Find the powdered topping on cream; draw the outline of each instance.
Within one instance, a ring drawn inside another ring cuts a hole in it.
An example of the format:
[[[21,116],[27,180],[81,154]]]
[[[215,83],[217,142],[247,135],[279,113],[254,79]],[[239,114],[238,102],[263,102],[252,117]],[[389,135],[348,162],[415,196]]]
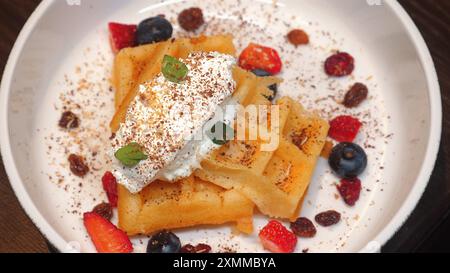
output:
[[[152,80],[140,86],[139,92],[127,111],[126,120],[121,125],[112,141],[112,154],[123,146],[133,142],[138,143],[149,158],[140,162],[137,166],[130,168],[123,166],[117,159],[113,159],[113,172],[119,182],[127,188],[132,193],[138,192],[147,185],[157,179],[171,180],[180,178],[180,176],[189,176],[192,171],[192,166],[175,163],[188,171],[178,172],[174,176],[172,167],[169,175],[164,175],[164,169],[173,162],[181,151],[190,150],[189,154],[181,157],[185,160],[191,152],[200,151],[200,157],[214,147],[207,144],[208,149],[200,148],[205,146],[199,143],[195,145],[189,144],[207,121],[213,117],[218,107],[224,108],[223,102],[232,95],[236,84],[232,76],[232,67],[235,63],[234,57],[216,52],[196,52],[191,54],[183,61],[189,69],[186,79],[180,83],[174,83],[169,81],[160,73]],[[197,160],[191,160],[191,164],[198,165]],[[188,145],[188,149],[183,149]]]

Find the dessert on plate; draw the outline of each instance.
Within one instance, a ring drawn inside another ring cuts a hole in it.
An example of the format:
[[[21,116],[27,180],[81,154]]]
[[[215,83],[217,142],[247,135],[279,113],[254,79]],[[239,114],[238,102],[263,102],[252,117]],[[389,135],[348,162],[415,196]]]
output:
[[[130,252],[134,250],[128,237],[136,235],[152,235],[147,248],[147,252],[210,252],[210,246],[183,246],[173,231],[182,228],[230,224],[235,233],[253,234],[253,215],[262,214],[273,219],[258,234],[264,248],[273,252],[293,252],[298,237],[313,237],[316,231],[312,222],[305,218],[298,218],[319,157],[329,157],[330,166],[343,180],[338,188],[345,201],[353,205],[358,200],[361,183],[357,177],[365,168],[367,161],[364,151],[352,142],[361,126],[358,120],[349,116],[341,116],[329,123],[314,112],[309,112],[297,101],[289,97],[277,97],[277,85],[283,81],[278,75],[282,69],[282,61],[275,49],[251,42],[238,56],[231,35],[201,35],[191,38],[172,38],[172,24],[161,15],[142,21],[139,25],[109,24],[111,46],[115,56],[112,77],[115,113],[110,122],[112,167],[101,180],[110,202],[98,206],[84,215],[85,226],[98,252]],[[346,53],[338,52],[325,62],[325,72],[331,76],[342,77],[352,73],[354,66],[353,57]],[[179,24],[187,31],[192,31],[205,23],[200,8],[191,8],[180,13]],[[340,214],[329,210],[315,218],[319,225],[331,225],[339,221]],[[297,30],[288,34],[287,39],[296,46],[307,44],[309,39],[305,31]],[[355,107],[366,97],[356,89],[349,94],[348,105]],[[118,207],[118,227],[109,221],[112,207]],[[334,147],[327,139],[328,136],[342,143]],[[287,229],[280,221],[291,221],[291,230]]]
[[[259,77],[234,65],[232,36],[211,36],[192,39],[184,39],[147,45],[153,47],[169,46],[159,56],[188,57],[180,60],[187,65],[190,79],[177,83],[170,82],[161,71],[150,80],[144,78],[128,109],[124,122],[120,124],[112,140],[114,152],[132,142],[139,143],[149,156],[136,166],[129,168],[116,159],[114,172],[119,184],[119,226],[129,234],[148,233],[163,229],[170,229],[202,224],[221,224],[227,222],[235,222],[239,231],[252,232],[251,221],[255,204],[261,212],[273,217],[293,219],[299,207],[301,198],[305,192],[328,131],[328,123],[316,116],[309,114],[298,104],[287,98],[280,99],[277,104],[280,108],[279,122],[280,143],[275,151],[261,151],[259,140],[231,140],[219,146],[207,137],[194,144],[179,137],[185,130],[192,131],[202,129],[203,124],[208,121],[216,107],[223,107],[223,102],[236,103],[243,106],[254,105],[272,105],[267,97],[273,95],[269,87],[281,79]],[[192,107],[193,111],[174,117],[162,117],[161,112],[169,114],[170,110],[153,111],[154,117],[143,109],[143,103],[153,110],[162,107]],[[304,137],[302,145],[296,146],[291,138]],[[130,54],[140,48],[129,48],[118,54]],[[222,40],[216,45],[202,46],[216,40]],[[150,63],[163,63],[163,60],[151,60]],[[234,121],[233,115],[226,123]],[[198,65],[193,68],[193,61]],[[195,47],[191,47],[193,39]],[[114,71],[121,70],[115,67]]]

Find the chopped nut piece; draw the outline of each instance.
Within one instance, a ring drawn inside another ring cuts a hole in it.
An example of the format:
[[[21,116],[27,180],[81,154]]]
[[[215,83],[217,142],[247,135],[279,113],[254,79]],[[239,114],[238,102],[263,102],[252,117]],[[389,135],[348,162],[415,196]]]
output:
[[[293,29],[295,30],[290,31],[287,36],[289,42],[295,46],[304,45],[309,43],[309,37],[303,30],[297,29]]]
[[[334,145],[333,144],[331,141],[326,141],[323,148],[321,152],[321,157],[326,158],[324,159],[328,159],[330,155]]]

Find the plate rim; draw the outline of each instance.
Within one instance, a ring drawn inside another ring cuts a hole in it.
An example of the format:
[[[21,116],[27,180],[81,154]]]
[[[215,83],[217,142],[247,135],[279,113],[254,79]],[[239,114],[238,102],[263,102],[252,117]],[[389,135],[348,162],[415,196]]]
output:
[[[380,252],[381,248],[388,240],[394,236],[407,220],[418,204],[428,184],[437,159],[441,141],[442,127],[442,110],[441,91],[434,62],[429,49],[422,35],[413,20],[397,0],[386,0],[385,2],[399,19],[406,30],[419,56],[422,66],[424,70],[428,88],[428,95],[430,102],[430,117],[431,121],[427,146],[425,156],[421,165],[420,171],[411,190],[398,211],[394,215],[389,222],[374,239],[365,246],[360,252],[373,252],[374,244],[380,248],[374,251]]]
[[[390,221],[375,237],[372,241],[358,252],[379,252],[381,248],[400,228],[414,210],[427,186],[437,158],[440,144],[442,128],[442,106],[439,82],[432,57],[423,37],[413,21],[397,0],[387,0],[382,3],[388,6],[400,21],[412,41],[425,73],[430,103],[430,116],[431,122],[428,142],[426,148],[426,152],[418,175],[410,192]],[[57,0],[43,0],[28,19],[19,34],[9,55],[1,81],[0,94],[0,148],[9,182],[21,206],[29,217],[45,238],[59,250],[63,251],[67,249],[68,243],[49,223],[45,217],[39,211],[26,190],[15,163],[10,144],[8,117],[8,105],[13,73],[16,67],[18,59],[37,22]]]

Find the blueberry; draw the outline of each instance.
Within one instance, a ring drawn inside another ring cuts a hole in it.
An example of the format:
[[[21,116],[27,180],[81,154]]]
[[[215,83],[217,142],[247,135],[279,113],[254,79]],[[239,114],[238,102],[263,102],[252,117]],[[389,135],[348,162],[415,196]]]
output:
[[[171,38],[173,30],[171,23],[167,20],[161,16],[155,16],[157,17],[152,17],[145,20],[139,23],[137,30],[136,37],[136,44],[141,45],[165,41]]]
[[[253,69],[255,70],[250,71],[254,74],[259,77],[265,77],[270,76],[272,75],[268,72],[262,69]]]
[[[254,74],[259,77],[263,77],[272,76],[270,73],[262,69],[255,69],[251,71]],[[266,98],[271,101],[275,98],[276,95],[278,90],[277,89],[277,84],[274,84],[267,87],[272,91],[273,91],[273,95],[271,95],[270,97]]]
[[[277,89],[277,84],[273,84],[267,87],[269,88],[269,89],[273,91],[273,95],[271,97],[273,98],[270,100],[274,100],[273,99],[276,95],[278,90]]]
[[[367,156],[364,150],[358,145],[353,143],[344,142],[337,145],[333,148],[329,158],[329,164],[332,170],[339,176],[343,178],[354,178],[361,174],[365,169],[367,165]]]
[[[181,245],[180,239],[173,233],[169,231],[160,231],[152,236],[149,241],[147,247],[147,253],[177,253],[180,251]]]

